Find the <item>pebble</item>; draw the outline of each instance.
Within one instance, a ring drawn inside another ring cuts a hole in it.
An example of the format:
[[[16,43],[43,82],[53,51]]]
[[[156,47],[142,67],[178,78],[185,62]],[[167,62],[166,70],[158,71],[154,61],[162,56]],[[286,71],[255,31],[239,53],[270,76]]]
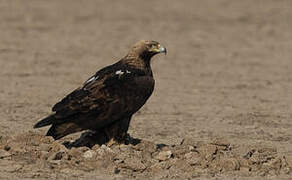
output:
[[[196,165],[200,163],[201,159],[199,154],[195,152],[191,152],[186,154],[185,153],[185,157],[188,164],[189,163],[191,165]]]
[[[113,153],[113,150],[107,146],[106,145],[102,145],[99,149],[96,150],[99,155],[105,155],[106,152],[110,152]]]
[[[11,154],[7,151],[0,149],[0,159],[1,159],[11,156]]]
[[[83,157],[89,159],[95,156],[96,154],[96,152],[92,150],[86,150],[88,151],[84,152]]]
[[[170,150],[168,151],[162,151],[158,153],[155,157],[155,159],[162,161],[164,161],[170,159],[173,155],[173,154]]]
[[[61,160],[63,157],[65,153],[65,152],[61,150],[61,151],[56,152],[51,155],[48,159],[51,160]]]
[[[125,160],[124,163],[123,167],[126,168],[133,169],[131,170],[137,171],[146,169],[146,166],[142,163],[140,159],[133,157],[135,158],[130,158]]]

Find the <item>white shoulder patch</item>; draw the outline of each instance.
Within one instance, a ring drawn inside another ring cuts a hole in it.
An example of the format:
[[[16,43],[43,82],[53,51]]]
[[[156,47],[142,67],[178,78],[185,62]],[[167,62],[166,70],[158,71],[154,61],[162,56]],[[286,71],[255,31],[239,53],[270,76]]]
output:
[[[120,75],[124,74],[125,73],[121,70],[119,70],[115,72],[115,74]]]
[[[126,70],[126,73],[131,73],[131,71]]]
[[[96,77],[94,76],[92,77],[85,82],[88,83],[92,81],[93,81],[99,77],[97,75]]]

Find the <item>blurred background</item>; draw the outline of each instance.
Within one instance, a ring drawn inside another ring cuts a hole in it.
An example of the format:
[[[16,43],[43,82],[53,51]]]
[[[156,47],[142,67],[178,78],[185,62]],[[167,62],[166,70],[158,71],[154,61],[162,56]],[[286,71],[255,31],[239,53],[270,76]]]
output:
[[[203,0],[191,0],[177,1],[173,0],[145,1],[127,0],[123,1],[95,0],[78,0],[74,1],[64,0],[32,0],[28,1],[18,0],[2,0],[0,6],[0,134],[17,134],[31,130],[34,123],[51,112],[51,107],[67,94],[79,86],[89,77],[99,69],[115,62],[124,56],[133,44],[142,39],[155,40],[166,46],[168,51],[167,56],[157,56],[153,59],[152,66],[156,82],[155,92],[141,111],[133,117],[130,132],[133,137],[150,140],[159,143],[178,143],[184,138],[190,137],[200,140],[207,140],[217,137],[223,137],[234,143],[243,144],[262,143],[276,145],[282,152],[291,152],[292,142],[292,92],[292,32],[292,1],[286,0]],[[46,129],[36,130],[44,134]]]

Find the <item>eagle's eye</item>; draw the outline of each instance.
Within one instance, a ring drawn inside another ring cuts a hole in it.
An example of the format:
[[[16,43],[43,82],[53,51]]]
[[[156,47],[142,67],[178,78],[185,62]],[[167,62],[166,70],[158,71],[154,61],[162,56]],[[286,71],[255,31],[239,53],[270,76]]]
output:
[[[151,44],[149,48],[151,50],[158,48],[157,47],[157,45],[153,44]]]

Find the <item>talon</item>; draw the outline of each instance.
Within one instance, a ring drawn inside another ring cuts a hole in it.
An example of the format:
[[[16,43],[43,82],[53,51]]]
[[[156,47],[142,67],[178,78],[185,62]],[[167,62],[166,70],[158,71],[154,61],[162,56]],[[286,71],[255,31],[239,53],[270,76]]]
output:
[[[110,147],[115,144],[117,144],[117,141],[114,140],[114,138],[112,138],[108,141],[107,146]]]

